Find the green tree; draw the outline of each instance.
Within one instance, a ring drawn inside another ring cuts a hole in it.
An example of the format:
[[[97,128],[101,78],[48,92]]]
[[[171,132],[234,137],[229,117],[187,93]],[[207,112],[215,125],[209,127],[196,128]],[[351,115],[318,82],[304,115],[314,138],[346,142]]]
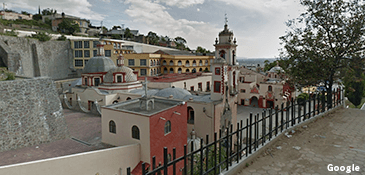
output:
[[[358,0],[347,1],[343,0],[301,0],[300,3],[306,8],[306,12],[303,13],[296,19],[288,21],[287,25],[289,30],[285,36],[280,37],[284,47],[281,53],[281,59],[284,64],[282,66],[295,85],[314,85],[320,83],[324,83],[329,96],[332,92],[332,85],[337,78],[342,78],[340,72],[342,70],[350,69],[348,65],[354,58],[363,58],[365,39],[364,35],[365,29],[365,7],[363,3]],[[328,101],[332,103],[332,98],[328,97]]]
[[[74,34],[72,33],[79,32],[80,30],[79,25],[71,20],[69,19],[63,19],[63,21],[62,22],[58,24],[59,30],[60,31],[63,33],[70,34]]]
[[[41,15],[52,15],[57,13],[57,10],[52,9],[48,8],[47,9],[43,9],[41,13],[43,14]]]
[[[185,39],[179,36],[177,37],[175,37],[174,40],[176,44],[176,48],[182,50],[186,50],[186,46],[185,45],[187,42]]]
[[[56,39],[59,41],[64,41],[68,38],[63,35],[62,35]]]
[[[196,50],[197,53],[212,53],[210,51],[200,46],[198,46]]]
[[[111,37],[113,39],[122,39],[121,35],[117,34],[112,34]]]
[[[21,11],[21,14],[27,15],[31,14],[25,11]]]
[[[134,37],[135,36],[131,33],[129,28],[126,28],[124,32],[124,37],[128,39],[129,37],[130,39]]]
[[[146,38],[147,36],[149,43],[149,44],[156,45],[158,44],[160,38],[159,38],[157,34],[151,31],[147,34]]]
[[[264,63],[264,72],[269,71],[269,70],[277,65],[277,62],[276,61],[280,62],[279,63],[279,65],[280,65],[284,64],[282,60],[278,60],[272,62],[268,61],[270,60],[265,60]]]
[[[34,38],[39,40],[40,41],[44,42],[45,41],[49,41],[51,38],[52,37],[48,35],[44,32],[36,32],[36,34],[31,34],[33,35],[29,38]]]
[[[40,14],[35,14],[34,16],[33,14],[33,18],[32,16],[33,20],[39,21],[40,20],[42,20],[42,15]]]
[[[359,59],[353,59],[353,62],[348,65],[352,68],[347,70],[344,76],[344,80],[345,88],[346,95],[351,103],[352,103],[356,106],[360,105],[363,95],[365,86],[364,81],[365,76],[363,72],[364,64],[363,60]]]

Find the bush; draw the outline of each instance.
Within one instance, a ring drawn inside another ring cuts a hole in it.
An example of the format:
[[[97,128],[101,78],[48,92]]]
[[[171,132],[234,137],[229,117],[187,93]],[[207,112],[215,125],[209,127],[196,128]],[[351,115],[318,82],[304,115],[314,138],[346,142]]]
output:
[[[13,30],[9,31],[4,32],[6,33],[0,33],[2,35],[10,36],[14,36],[17,37],[18,33]]]
[[[59,41],[65,41],[67,38],[63,35],[62,35],[56,39]]]
[[[32,34],[31,38],[34,38],[39,40],[40,41],[44,42],[45,41],[49,41],[51,38],[52,37],[43,32],[37,32],[36,34]]]
[[[298,94],[297,101],[299,105],[304,105],[306,100],[310,99],[309,98],[309,94],[307,93],[303,93],[299,95]]]

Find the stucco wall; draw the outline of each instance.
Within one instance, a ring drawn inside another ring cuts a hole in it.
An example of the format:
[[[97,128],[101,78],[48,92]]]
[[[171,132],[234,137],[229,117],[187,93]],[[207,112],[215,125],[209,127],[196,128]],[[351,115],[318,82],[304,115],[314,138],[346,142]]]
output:
[[[72,73],[70,68],[72,65],[72,52],[69,41],[51,41],[41,42],[35,39],[16,37],[4,36],[0,36],[0,48],[3,48],[4,44],[10,49],[5,52],[9,52],[14,56],[10,57],[5,53],[0,55],[3,59],[7,60],[9,70],[16,72],[16,75],[29,77],[42,76],[47,76],[53,79],[63,79],[68,77]],[[13,54],[19,54],[19,58],[15,56]],[[13,64],[9,63],[13,62]]]
[[[54,83],[50,78],[36,78],[31,79],[8,81],[1,81],[0,86],[0,152],[12,149],[44,143],[60,139],[66,138],[68,134],[66,122],[62,110],[61,103],[56,91]]]
[[[131,166],[131,170],[137,165],[140,160],[140,144],[133,144],[135,145],[130,145],[102,150],[83,153],[37,161],[18,164],[7,166],[0,167],[0,174],[17,175],[52,175],[93,175],[97,174],[102,175],[120,175],[120,167],[122,170],[122,174],[126,174],[126,169]]]

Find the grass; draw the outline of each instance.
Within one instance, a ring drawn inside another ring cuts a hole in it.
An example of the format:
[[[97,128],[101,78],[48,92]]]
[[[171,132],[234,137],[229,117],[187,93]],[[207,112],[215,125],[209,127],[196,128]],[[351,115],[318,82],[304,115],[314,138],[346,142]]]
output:
[[[33,25],[34,26],[38,26],[42,28],[49,29],[51,29],[51,25],[41,22],[43,21],[29,20],[20,19],[14,20],[10,20],[0,19],[0,23],[6,26],[7,26],[11,24],[19,24],[31,26]]]
[[[356,106],[353,104],[348,100],[345,101],[345,105],[347,106],[348,104],[349,108],[355,108],[360,109],[365,102],[365,98],[362,98],[360,105]]]

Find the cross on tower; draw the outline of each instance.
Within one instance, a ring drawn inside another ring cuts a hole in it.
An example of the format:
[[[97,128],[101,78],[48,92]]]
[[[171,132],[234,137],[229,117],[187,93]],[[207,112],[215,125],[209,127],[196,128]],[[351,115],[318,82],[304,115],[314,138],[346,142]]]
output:
[[[225,13],[225,24],[227,25],[228,22],[227,13]]]

